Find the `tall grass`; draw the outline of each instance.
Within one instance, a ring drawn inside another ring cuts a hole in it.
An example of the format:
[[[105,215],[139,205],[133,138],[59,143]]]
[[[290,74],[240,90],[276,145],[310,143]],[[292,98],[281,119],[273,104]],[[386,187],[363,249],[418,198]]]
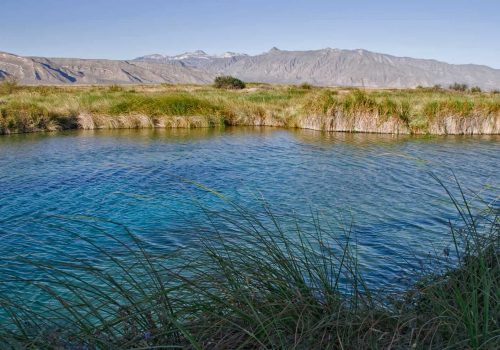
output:
[[[111,349],[136,348],[251,349],[255,348],[314,349],[421,349],[496,349],[500,344],[500,329],[498,323],[500,314],[499,213],[496,203],[490,203],[485,211],[475,213],[459,186],[458,197],[444,186],[457,210],[462,222],[449,226],[455,247],[444,255],[453,255],[453,265],[444,271],[422,277],[416,285],[391,297],[368,286],[358,260],[356,241],[348,225],[329,226],[315,215],[309,220],[296,218],[286,223],[266,207],[265,215],[258,215],[210,190],[230,205],[230,211],[222,213],[206,210],[207,222],[214,224],[211,230],[202,230],[190,247],[168,253],[153,249],[124,227],[121,235],[101,229],[96,219],[88,224],[91,234],[83,234],[62,226],[61,230],[80,243],[88,259],[70,259],[62,250],[57,261],[33,257],[17,257],[14,263],[34,269],[30,277],[13,271],[1,282],[35,290],[43,295],[43,301],[31,305],[14,293],[0,295],[0,307],[4,317],[0,330],[0,346],[16,348],[82,348]]]
[[[340,115],[346,118],[354,118],[363,115],[383,122],[392,120],[403,123],[411,133],[425,133],[432,129],[431,125],[446,117],[463,118],[477,118],[495,124],[500,116],[500,95],[486,92],[451,91],[436,88],[408,90],[367,90],[313,87],[309,85],[295,86],[273,86],[262,84],[250,84],[243,90],[226,90],[203,86],[180,86],[172,85],[88,87],[39,87],[11,86],[3,82],[0,91],[0,134],[72,128],[101,127],[151,127],[196,126],[189,123],[164,123],[162,119],[201,117],[206,120],[201,126],[246,125],[265,125],[295,127],[303,125],[299,122],[313,116],[325,116]],[[127,118],[136,119],[138,115],[149,121],[143,123],[127,122]],[[89,126],[82,120],[82,116],[95,119]]]
[[[0,96],[3,95],[8,95],[14,93],[19,87],[18,81],[12,78],[8,78],[0,82]]]

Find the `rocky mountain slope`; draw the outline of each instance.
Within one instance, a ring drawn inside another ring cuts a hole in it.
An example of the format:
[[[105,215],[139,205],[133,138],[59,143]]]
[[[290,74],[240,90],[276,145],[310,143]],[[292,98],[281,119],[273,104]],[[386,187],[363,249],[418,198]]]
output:
[[[222,56],[210,56],[202,51],[198,51],[177,56],[168,56],[154,55],[141,57],[136,60],[155,62],[178,62],[190,67],[201,69],[214,75],[226,74],[235,76],[247,81],[294,84],[306,82],[317,85],[362,86],[371,87],[401,87],[429,86],[440,84],[444,86],[457,82],[481,87],[487,89],[500,88],[500,70],[480,65],[454,65],[434,60],[399,57],[362,50],[352,50],[326,49],[310,51],[284,51],[273,47],[271,50],[260,55],[252,56],[237,54]]]
[[[216,75],[232,75],[246,81],[289,84],[308,83],[327,86],[339,86],[392,87],[396,88],[440,85],[446,86],[456,82],[480,87],[487,90],[500,89],[500,70],[474,64],[456,65],[433,60],[399,57],[362,50],[351,50],[327,49],[308,51],[286,51],[275,48],[262,54],[253,56],[229,52],[216,56],[210,55],[202,51],[188,52],[176,56],[150,55],[140,57],[133,60],[94,60],[30,57],[23,57],[0,52],[0,80],[12,76],[27,84],[53,84],[72,83],[89,84],[122,83],[210,83]]]
[[[135,60],[143,61],[158,62],[171,63],[176,62],[180,62],[185,65],[196,67],[212,66],[215,62],[232,62],[239,58],[248,57],[249,55],[240,53],[230,52],[226,52],[221,55],[210,55],[205,52],[201,50],[199,50],[192,52],[186,52],[178,55],[172,56],[157,54],[148,55],[137,58]]]
[[[14,77],[24,84],[112,84],[135,83],[210,83],[213,79],[212,75],[194,68],[187,68],[181,65],[144,61],[96,60],[64,58],[23,57],[0,52],[0,79]]]

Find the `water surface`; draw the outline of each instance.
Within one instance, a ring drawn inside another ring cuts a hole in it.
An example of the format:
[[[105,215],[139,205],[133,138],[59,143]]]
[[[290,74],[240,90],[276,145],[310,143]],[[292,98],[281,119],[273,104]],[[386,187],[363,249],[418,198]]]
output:
[[[500,136],[474,136],[423,137],[359,134],[331,133],[303,130],[285,130],[273,128],[230,128],[230,129],[81,131],[39,134],[1,136],[0,142],[0,256],[38,254],[49,260],[58,258],[58,250],[76,258],[84,258],[85,253],[63,235],[64,229],[73,229],[84,235],[92,235],[92,229],[78,221],[99,218],[122,224],[159,248],[186,246],[206,221],[202,208],[224,211],[224,204],[214,196],[181,180],[187,179],[217,190],[254,211],[262,204],[255,198],[264,198],[277,215],[291,214],[305,217],[317,211],[323,218],[334,221],[342,217],[352,221],[362,263],[370,274],[369,278],[374,284],[397,280],[416,265],[407,261],[438,251],[449,242],[448,220],[454,220],[457,215],[444,190],[429,174],[430,169],[450,184],[451,169],[469,193],[475,192],[488,201],[498,195],[500,168]],[[4,258],[0,271],[4,280],[9,273],[21,273],[21,266],[5,263]]]

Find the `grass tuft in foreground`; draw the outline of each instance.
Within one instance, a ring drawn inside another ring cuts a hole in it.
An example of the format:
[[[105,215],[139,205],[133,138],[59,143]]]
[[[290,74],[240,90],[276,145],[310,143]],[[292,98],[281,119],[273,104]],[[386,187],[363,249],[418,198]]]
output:
[[[108,349],[138,348],[249,349],[265,348],[302,349],[496,349],[500,344],[499,315],[500,272],[498,207],[490,203],[488,210],[475,214],[463,196],[458,198],[449,192],[461,218],[460,224],[450,226],[454,249],[445,252],[454,267],[439,266],[446,271],[426,276],[410,289],[389,296],[368,287],[357,257],[355,239],[349,229],[335,228],[325,225],[315,216],[311,220],[295,219],[294,225],[285,225],[269,209],[262,218],[230,201],[231,213],[222,214],[207,211],[207,221],[215,224],[213,230],[203,232],[192,246],[175,253],[164,253],[154,250],[125,228],[123,235],[111,234],[91,222],[94,234],[82,234],[63,228],[72,239],[80,242],[87,259],[66,260],[62,251],[58,262],[19,256],[15,262],[37,271],[30,278],[13,273],[5,279],[38,291],[44,301],[30,306],[15,296],[0,295],[0,306],[4,318],[0,330],[1,346],[16,348],[75,348]]]

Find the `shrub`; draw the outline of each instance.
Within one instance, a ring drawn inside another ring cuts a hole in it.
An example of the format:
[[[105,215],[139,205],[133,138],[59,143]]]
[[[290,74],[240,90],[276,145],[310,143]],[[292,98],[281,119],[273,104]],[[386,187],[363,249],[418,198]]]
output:
[[[466,91],[468,89],[468,85],[467,84],[463,84],[455,83],[449,86],[450,91],[451,90],[458,91]]]
[[[214,85],[216,88],[227,89],[241,89],[245,88],[245,83],[241,80],[237,78],[230,76],[217,76],[214,81]]]
[[[436,91],[442,91],[443,89],[441,85],[440,84],[436,84],[432,86],[424,86],[420,85],[416,86],[415,90],[422,90],[425,92],[431,91],[429,92]]]
[[[124,90],[125,89],[121,86],[117,84],[113,84],[108,87],[108,91],[111,92],[123,92]]]
[[[308,83],[303,83],[298,87],[301,89],[309,90],[312,89],[312,85]]]
[[[480,93],[482,91],[480,87],[476,86],[475,86],[471,88],[470,91],[472,93]]]

